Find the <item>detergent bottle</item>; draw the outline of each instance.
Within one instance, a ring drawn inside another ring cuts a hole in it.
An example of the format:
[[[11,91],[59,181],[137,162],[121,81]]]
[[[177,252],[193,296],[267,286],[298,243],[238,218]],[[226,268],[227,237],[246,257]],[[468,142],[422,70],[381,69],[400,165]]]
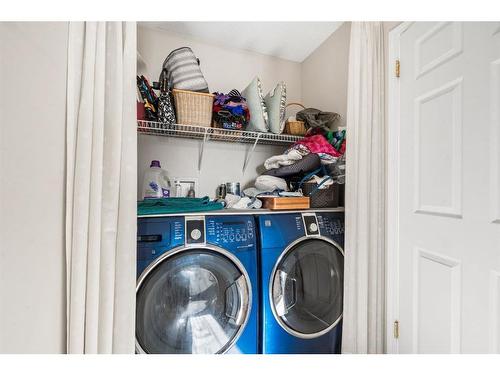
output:
[[[143,199],[165,198],[170,196],[170,181],[167,172],[163,169],[162,169],[158,160],[153,160],[150,165],[150,168],[145,172],[142,195]]]

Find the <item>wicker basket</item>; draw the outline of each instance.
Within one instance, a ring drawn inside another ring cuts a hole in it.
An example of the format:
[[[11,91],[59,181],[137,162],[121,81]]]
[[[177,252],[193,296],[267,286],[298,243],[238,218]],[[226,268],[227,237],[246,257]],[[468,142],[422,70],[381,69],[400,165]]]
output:
[[[288,121],[287,119],[285,126],[285,133],[287,134],[301,136],[305,135],[307,130],[303,121]],[[289,106],[296,105],[302,107],[304,110],[305,108],[302,104],[298,103],[290,103],[286,105],[285,109],[289,107]]]
[[[187,125],[193,125],[210,127],[212,122],[213,94],[174,89],[172,91],[174,98],[177,120],[178,124]]]

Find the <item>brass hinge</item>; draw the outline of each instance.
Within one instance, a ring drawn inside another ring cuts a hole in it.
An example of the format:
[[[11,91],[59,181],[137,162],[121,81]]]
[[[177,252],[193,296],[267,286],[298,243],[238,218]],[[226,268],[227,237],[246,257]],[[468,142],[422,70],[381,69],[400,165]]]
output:
[[[396,339],[400,338],[399,337],[399,322],[400,321],[396,320],[394,322],[393,332],[395,340]]]
[[[398,79],[400,76],[400,61],[399,59],[395,61],[395,75]]]

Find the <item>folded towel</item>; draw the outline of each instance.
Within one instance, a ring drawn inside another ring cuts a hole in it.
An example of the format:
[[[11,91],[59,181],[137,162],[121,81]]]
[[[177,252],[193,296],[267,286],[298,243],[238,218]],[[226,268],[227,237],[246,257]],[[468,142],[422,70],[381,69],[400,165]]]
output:
[[[263,192],[270,192],[276,190],[289,191],[288,186],[286,182],[283,178],[276,177],[274,176],[262,175],[258,176],[255,182],[255,188]]]
[[[171,198],[149,199],[138,202],[137,211],[138,215],[152,215],[178,213],[199,212],[223,209],[223,203],[212,201],[207,196],[202,198]]]
[[[258,209],[262,207],[262,202],[254,197],[253,198],[247,197],[242,197],[235,195],[231,194],[227,194],[225,198],[226,206],[227,208],[238,209]]]
[[[267,170],[279,168],[279,167],[293,164],[297,161],[302,159],[303,155],[296,149],[292,149],[287,153],[273,156],[269,158],[264,162],[264,166]]]

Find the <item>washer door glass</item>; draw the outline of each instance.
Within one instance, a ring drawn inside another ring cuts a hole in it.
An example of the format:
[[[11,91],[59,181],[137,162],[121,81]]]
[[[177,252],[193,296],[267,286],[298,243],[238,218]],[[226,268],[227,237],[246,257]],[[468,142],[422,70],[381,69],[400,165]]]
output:
[[[242,271],[232,260],[219,252],[206,249],[195,249],[181,251],[165,258],[149,271],[141,282],[136,298],[136,337],[138,345],[145,353],[223,353],[233,344],[243,327],[249,308],[249,283]]]
[[[344,258],[342,253],[338,247],[326,241],[318,239],[308,239],[294,245],[283,257],[276,267],[271,286],[271,295],[274,313],[281,325],[291,333],[311,336],[326,332],[338,322],[342,314],[343,304],[343,264]]]

